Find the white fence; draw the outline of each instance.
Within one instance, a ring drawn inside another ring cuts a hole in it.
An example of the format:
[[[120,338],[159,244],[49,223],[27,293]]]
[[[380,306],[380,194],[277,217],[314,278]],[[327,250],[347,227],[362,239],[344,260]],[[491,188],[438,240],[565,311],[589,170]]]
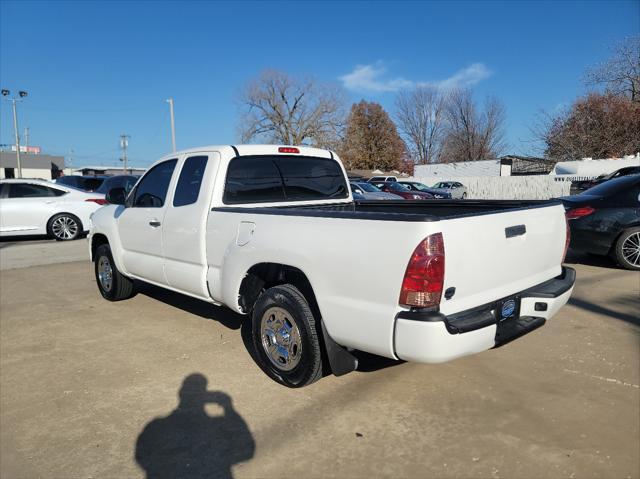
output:
[[[546,199],[569,195],[571,181],[556,181],[555,176],[541,175],[532,176],[474,177],[446,177],[442,176],[432,177],[416,177],[412,179],[430,186],[442,181],[458,181],[467,187],[467,198],[472,199],[513,199],[517,200]]]

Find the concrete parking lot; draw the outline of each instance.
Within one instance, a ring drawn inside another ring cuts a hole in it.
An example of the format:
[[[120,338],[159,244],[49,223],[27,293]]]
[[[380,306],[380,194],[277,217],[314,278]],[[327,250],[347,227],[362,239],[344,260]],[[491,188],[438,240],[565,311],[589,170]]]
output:
[[[611,267],[605,260],[577,259],[578,282],[571,303],[543,328],[502,348],[442,365],[401,364],[364,356],[363,370],[339,378],[330,376],[301,391],[284,388],[267,378],[252,361],[237,314],[149,286],[128,302],[112,303],[102,300],[94,283],[92,265],[85,259],[86,241],[69,243],[39,242],[0,243],[0,477],[14,478],[222,477],[502,477],[506,478],[575,477],[640,477],[640,274]]]

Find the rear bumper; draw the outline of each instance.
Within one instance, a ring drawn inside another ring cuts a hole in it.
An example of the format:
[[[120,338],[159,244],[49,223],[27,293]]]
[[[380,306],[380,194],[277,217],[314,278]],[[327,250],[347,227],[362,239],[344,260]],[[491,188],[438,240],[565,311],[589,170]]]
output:
[[[509,342],[541,326],[556,313],[568,300],[571,295],[575,281],[575,269],[564,267],[561,275],[514,295],[520,297],[520,314],[518,319],[504,321],[498,324],[495,313],[495,303],[483,306],[449,316],[436,312],[421,312],[407,311],[399,313],[396,317],[394,340],[395,351],[398,358],[409,361],[428,363],[437,363],[480,352]]]

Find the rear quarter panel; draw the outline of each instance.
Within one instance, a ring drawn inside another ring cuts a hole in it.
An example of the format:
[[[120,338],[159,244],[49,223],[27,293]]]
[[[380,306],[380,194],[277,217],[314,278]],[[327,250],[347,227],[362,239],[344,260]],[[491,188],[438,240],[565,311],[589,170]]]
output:
[[[270,262],[293,266],[304,272],[313,287],[324,323],[330,335],[342,345],[393,358],[393,337],[394,317],[399,309],[398,302],[401,284],[410,255],[421,240],[429,234],[430,223],[299,217],[213,211],[208,218],[207,231],[208,280],[213,298],[239,312],[238,293],[241,282],[249,269],[256,264]],[[239,229],[243,237],[241,241],[237,241]],[[245,234],[253,228],[253,234]]]

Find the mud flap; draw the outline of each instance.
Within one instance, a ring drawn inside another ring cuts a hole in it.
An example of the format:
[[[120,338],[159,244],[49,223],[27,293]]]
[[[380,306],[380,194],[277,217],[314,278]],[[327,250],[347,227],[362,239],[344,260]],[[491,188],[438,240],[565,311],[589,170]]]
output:
[[[328,357],[332,372],[336,376],[342,376],[357,369],[358,363],[358,359],[345,348],[336,343],[329,335],[322,320],[321,322],[321,326],[326,352]]]

